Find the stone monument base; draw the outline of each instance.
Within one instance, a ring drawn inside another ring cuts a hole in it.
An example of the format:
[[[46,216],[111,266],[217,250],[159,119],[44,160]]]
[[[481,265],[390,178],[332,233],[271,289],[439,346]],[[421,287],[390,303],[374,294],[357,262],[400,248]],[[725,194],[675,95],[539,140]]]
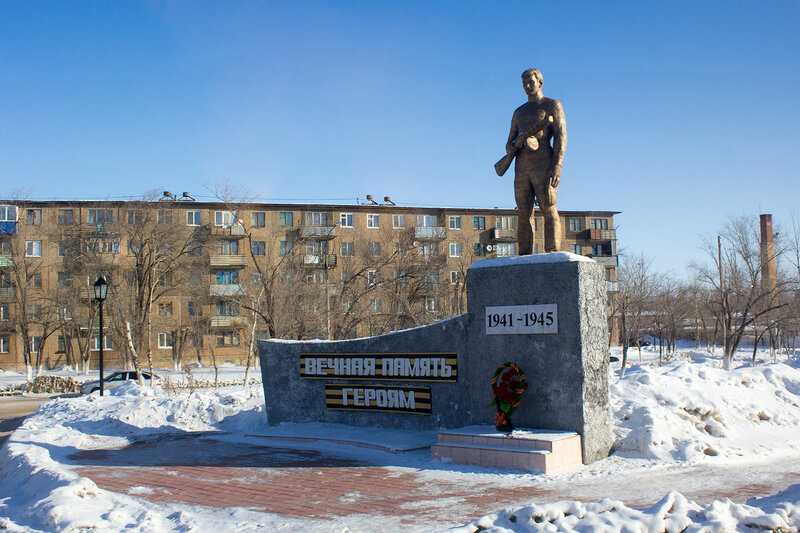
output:
[[[574,432],[538,430],[514,430],[510,435],[497,432],[492,426],[469,426],[463,428],[439,432],[437,442],[430,450],[434,458],[448,460],[454,463],[475,465],[494,468],[510,468],[545,474],[575,470],[582,465],[581,436]]]

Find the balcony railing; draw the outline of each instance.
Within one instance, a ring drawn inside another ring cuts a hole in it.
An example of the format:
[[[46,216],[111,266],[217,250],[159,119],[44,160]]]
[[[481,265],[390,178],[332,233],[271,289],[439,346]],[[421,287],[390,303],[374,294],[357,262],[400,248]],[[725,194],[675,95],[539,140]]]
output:
[[[616,240],[616,233],[615,229],[595,229],[592,228],[585,230],[583,238],[590,241],[603,241]]]
[[[618,256],[593,256],[592,258],[597,262],[606,266],[611,266],[615,267],[618,266]]]
[[[335,238],[335,226],[304,225],[300,227],[299,232],[301,239],[325,240]]]
[[[13,260],[11,257],[5,256],[0,256],[0,268],[12,268],[14,265]]]
[[[211,234],[215,236],[226,237],[242,237],[247,236],[244,227],[240,224],[234,224],[229,226],[213,226]]]
[[[209,292],[210,296],[238,296],[243,294],[243,287],[239,284],[211,284],[209,287]]]
[[[0,221],[0,235],[15,235],[17,232],[17,222],[13,221]]]
[[[517,242],[517,229],[494,228],[493,233],[493,240],[501,242]]]
[[[333,254],[322,254],[318,255],[314,254],[308,254],[303,256],[303,265],[307,267],[328,268],[335,268],[337,263],[337,256]]]
[[[210,319],[210,328],[221,328],[244,327],[246,326],[246,318],[239,316],[214,315]]]
[[[0,288],[0,299],[4,300],[13,299],[15,296],[14,288],[12,287],[6,287],[4,288]]]
[[[445,227],[430,227],[417,226],[415,229],[415,240],[431,240],[435,241],[442,240],[446,238],[447,232]]]
[[[210,267],[245,267],[247,263],[247,257],[243,255],[215,255],[210,257]]]

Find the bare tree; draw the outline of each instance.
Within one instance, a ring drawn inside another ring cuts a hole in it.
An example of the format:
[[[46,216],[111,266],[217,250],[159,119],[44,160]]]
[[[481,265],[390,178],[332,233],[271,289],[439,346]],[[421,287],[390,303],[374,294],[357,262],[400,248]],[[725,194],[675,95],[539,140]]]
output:
[[[623,377],[628,360],[628,351],[632,342],[641,350],[641,335],[643,330],[645,313],[652,297],[653,289],[650,261],[643,256],[624,258],[619,267],[619,288],[618,301],[623,353],[620,375]]]

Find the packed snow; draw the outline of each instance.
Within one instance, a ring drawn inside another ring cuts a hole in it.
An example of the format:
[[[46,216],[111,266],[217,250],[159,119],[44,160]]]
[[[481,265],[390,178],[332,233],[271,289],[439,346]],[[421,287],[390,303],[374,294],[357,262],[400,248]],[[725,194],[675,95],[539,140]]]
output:
[[[674,491],[663,471],[676,475],[702,468],[760,469],[778,472],[783,464],[800,460],[800,363],[790,357],[783,362],[723,370],[719,359],[699,351],[685,351],[659,367],[652,350],[646,352],[641,364],[636,356],[622,379],[614,367],[610,376],[610,394],[616,440],[614,455],[571,474],[545,476],[440,463],[418,451],[395,463],[425,475],[463,484],[498,483],[511,487],[534,483],[574,487],[593,482],[597,487],[622,486],[625,497],[633,499],[646,488],[663,499],[647,509],[597,495],[595,503],[572,501],[522,504],[479,518],[457,531],[542,531],[599,529],[640,531],[659,530],[690,530],[727,531],[744,527],[791,530],[800,528],[800,490],[797,486],[773,497],[735,503],[725,499],[697,502]],[[0,451],[0,529],[28,531],[80,530],[187,531],[230,530],[231,524],[242,530],[277,527],[310,530],[330,530],[331,524],[296,520],[243,509],[219,509],[146,501],[149,487],[132,487],[124,494],[103,490],[71,469],[65,456],[77,450],[120,448],[149,435],[196,431],[227,432],[227,439],[243,439],[253,433],[302,438],[320,432],[318,427],[267,429],[261,386],[171,392],[128,383],[102,398],[96,395],[50,400],[13,433]],[[345,441],[359,438],[352,428],[324,427],[324,431]],[[369,460],[377,451],[343,445],[351,456]],[[429,531],[453,525],[443,501],[442,524],[430,524]],[[644,480],[650,487],[636,486],[630,479]],[[351,524],[351,531],[370,531]]]
[[[592,258],[568,252],[551,252],[544,253],[479,260],[474,262],[469,268],[472,269],[515,266],[519,265],[538,264],[548,264],[570,262],[596,262]]]

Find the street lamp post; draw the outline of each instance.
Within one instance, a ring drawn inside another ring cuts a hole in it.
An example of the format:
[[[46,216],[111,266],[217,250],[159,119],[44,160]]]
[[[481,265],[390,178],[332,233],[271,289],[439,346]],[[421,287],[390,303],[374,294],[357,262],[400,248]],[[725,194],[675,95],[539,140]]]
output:
[[[103,378],[104,366],[104,335],[103,304],[107,295],[108,285],[104,276],[100,276],[94,284],[94,299],[99,303],[99,352],[100,396],[103,396],[104,392],[104,382]]]

